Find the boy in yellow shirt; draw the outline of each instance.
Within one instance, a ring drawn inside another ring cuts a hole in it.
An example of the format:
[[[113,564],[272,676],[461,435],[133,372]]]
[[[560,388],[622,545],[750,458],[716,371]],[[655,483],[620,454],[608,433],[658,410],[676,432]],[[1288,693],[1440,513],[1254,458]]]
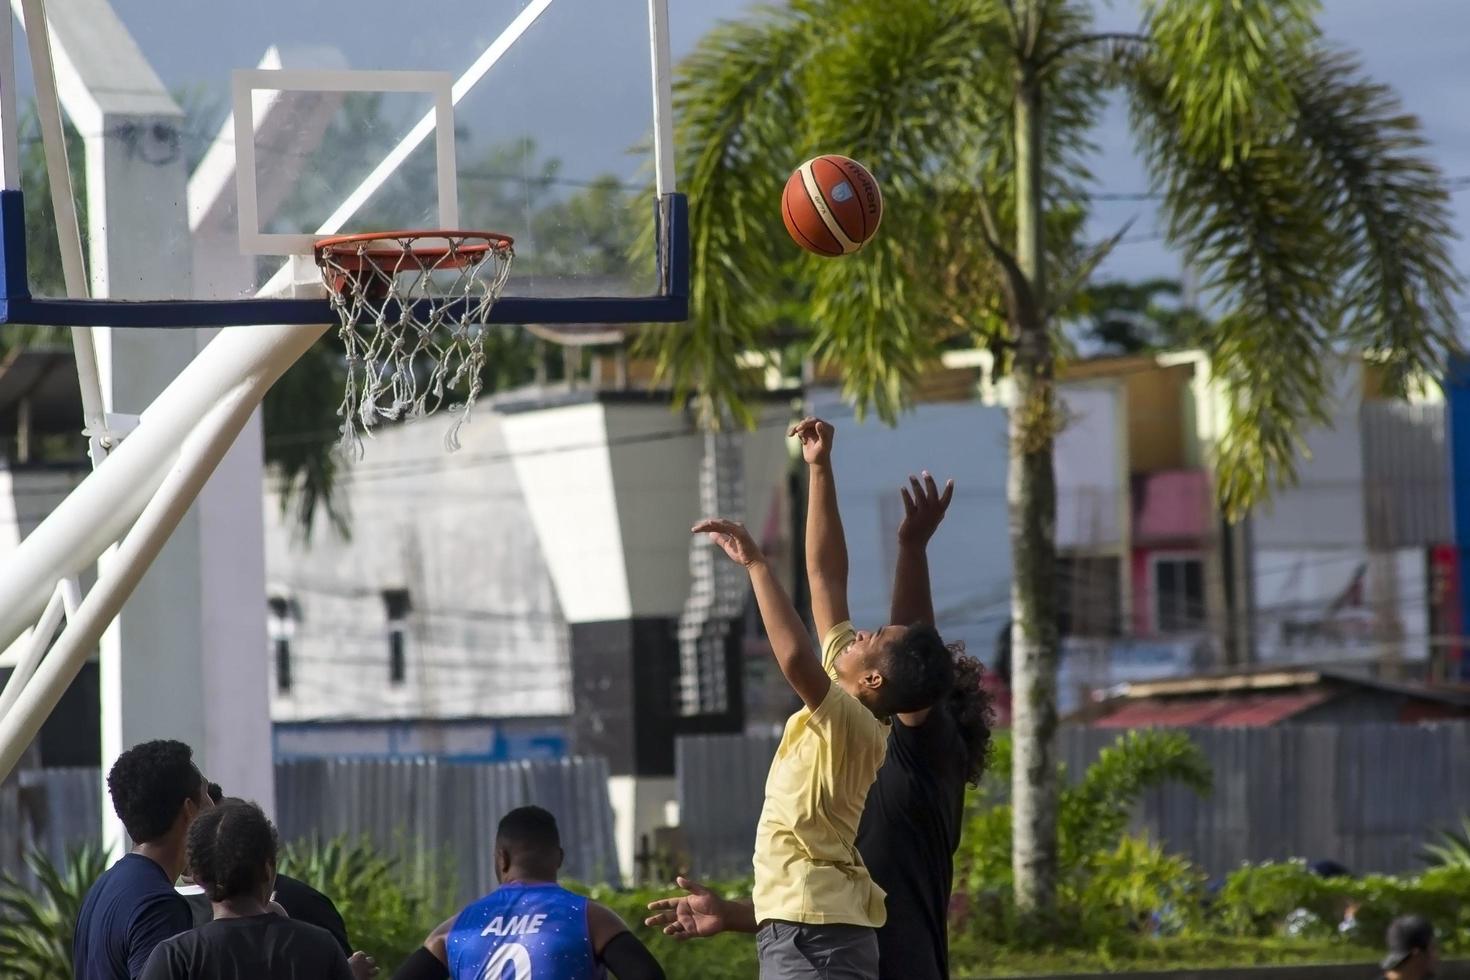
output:
[[[855,631],[847,615],[847,562],[830,463],[833,428],[811,418],[794,428],[813,473],[808,506],[808,566],[813,582],[813,614],[824,641],[819,661],[802,621],[749,532],[738,523],[717,519],[702,521],[692,530],[707,534],[747,570],[772,649],[782,673],[804,705],[788,721],[769,772],[755,850],[754,916],[757,922],[761,980],[874,980],[878,974],[877,928],[885,922],[884,893],[872,880],[854,844],[866,797],[884,757],[890,715],[926,710],[946,695],[953,680],[953,661],[933,627],[891,625],[873,633]]]

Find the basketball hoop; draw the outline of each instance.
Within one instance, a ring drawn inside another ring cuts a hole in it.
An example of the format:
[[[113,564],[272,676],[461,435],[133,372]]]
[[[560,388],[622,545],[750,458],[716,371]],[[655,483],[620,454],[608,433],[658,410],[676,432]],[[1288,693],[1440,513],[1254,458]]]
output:
[[[360,454],[361,438],[381,419],[397,420],[431,415],[443,405],[451,389],[463,389],[463,410],[447,432],[444,444],[451,451],[459,447],[457,435],[481,389],[481,375],[485,360],[483,335],[486,322],[507,281],[514,255],[512,238],[498,233],[434,230],[389,232],[335,236],[318,241],[313,252],[332,305],[340,320],[339,334],[347,350],[347,380],[341,405],[343,448]]]

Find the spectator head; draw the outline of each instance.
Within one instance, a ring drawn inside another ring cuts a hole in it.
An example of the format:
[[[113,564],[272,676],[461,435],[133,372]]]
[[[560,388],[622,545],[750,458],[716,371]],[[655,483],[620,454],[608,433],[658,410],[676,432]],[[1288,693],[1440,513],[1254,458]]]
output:
[[[564,859],[556,818],[548,811],[538,806],[525,806],[513,810],[506,814],[499,823],[495,845],[497,880],[504,881],[510,878],[544,881],[555,881]]]
[[[196,819],[188,834],[188,860],[195,882],[202,886],[213,903],[241,899],[255,899],[263,903],[268,901],[274,886],[277,855],[279,844],[275,828],[255,803],[238,800],[227,800]]]
[[[1388,928],[1386,937],[1387,953],[1381,964],[1386,976],[1407,980],[1424,980],[1434,975],[1438,965],[1438,951],[1433,926],[1427,919],[1416,915],[1406,915],[1395,919]]]
[[[108,773],[107,783],[114,809],[131,840],[138,844],[159,842],[176,832],[181,838],[198,815],[213,805],[206,791],[206,781],[194,763],[190,747],[175,740],[154,740],[136,745],[121,754]]]

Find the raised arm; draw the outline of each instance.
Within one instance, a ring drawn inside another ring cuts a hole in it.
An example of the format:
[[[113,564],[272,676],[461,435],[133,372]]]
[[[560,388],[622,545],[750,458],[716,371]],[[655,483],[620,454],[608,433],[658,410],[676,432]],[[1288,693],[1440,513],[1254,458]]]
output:
[[[824,638],[833,626],[849,620],[848,593],[849,561],[838,505],[831,456],[835,430],[828,422],[809,416],[792,428],[789,434],[800,440],[803,457],[809,467],[809,480],[805,544],[806,565],[810,589],[813,618],[819,636]]]
[[[720,519],[707,519],[695,525],[692,532],[707,534],[732,559],[747,569],[765,629],[779,667],[788,683],[806,706],[815,711],[826,697],[831,683],[813,647],[805,626],[755,541],[744,526],[736,522]]]
[[[924,470],[921,480],[910,475],[910,487],[900,489],[906,514],[899,528],[899,547],[890,610],[891,622],[907,626],[916,622],[934,626],[935,618],[927,557],[927,545],[944,516],[954,491],[954,480],[947,481],[942,495],[932,475]],[[898,714],[898,723],[912,728],[923,725],[932,710],[927,708],[918,712]]]
[[[927,544],[944,517],[953,495],[954,481],[948,480],[941,494],[932,475],[924,470],[921,479],[909,476],[910,486],[900,489],[905,511],[898,533],[898,553],[890,607],[890,622],[905,625],[920,622],[932,626],[935,620],[927,556]]]

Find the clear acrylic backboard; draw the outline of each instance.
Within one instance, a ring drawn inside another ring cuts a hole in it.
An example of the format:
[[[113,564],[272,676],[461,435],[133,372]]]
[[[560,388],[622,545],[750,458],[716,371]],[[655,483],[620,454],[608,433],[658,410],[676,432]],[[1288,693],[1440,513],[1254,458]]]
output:
[[[55,90],[69,129],[71,199],[76,203],[92,297],[69,294],[57,257],[41,128],[49,79],[33,80],[33,45],[21,22],[39,0],[15,0],[14,79],[0,73],[0,110],[7,139],[6,189],[0,196],[0,320],[84,325],[163,326],[325,322],[331,317],[306,256],[323,236],[406,228],[457,228],[499,232],[515,238],[516,262],[493,320],[500,322],[638,322],[684,319],[687,306],[687,245],[684,201],[673,191],[666,0],[355,0],[350,5],[313,0],[47,0]]]

